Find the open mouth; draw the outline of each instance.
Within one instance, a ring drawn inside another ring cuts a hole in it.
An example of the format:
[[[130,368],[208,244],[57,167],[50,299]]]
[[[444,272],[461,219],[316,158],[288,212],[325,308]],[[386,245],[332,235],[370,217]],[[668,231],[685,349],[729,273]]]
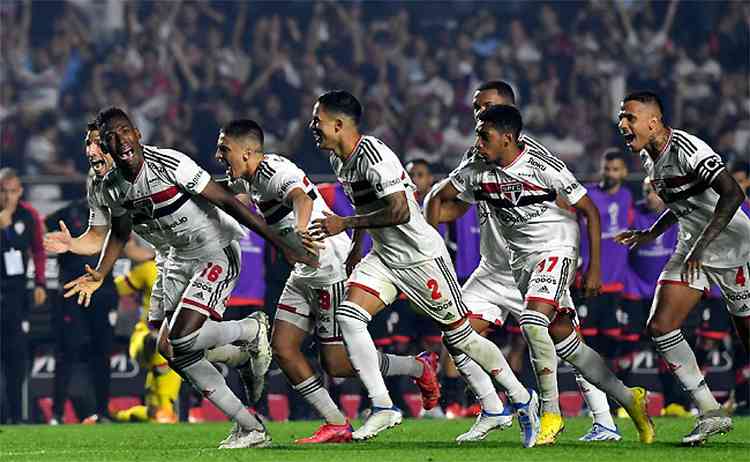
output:
[[[636,137],[634,134],[630,133],[622,133],[622,136],[625,142],[629,147],[635,139]]]
[[[90,162],[90,166],[94,171],[98,173],[102,170],[104,169],[106,164],[104,160],[91,160]]]
[[[133,147],[126,143],[123,143],[121,147],[118,157],[121,161],[122,160],[128,161],[132,159],[134,155],[134,152]]]

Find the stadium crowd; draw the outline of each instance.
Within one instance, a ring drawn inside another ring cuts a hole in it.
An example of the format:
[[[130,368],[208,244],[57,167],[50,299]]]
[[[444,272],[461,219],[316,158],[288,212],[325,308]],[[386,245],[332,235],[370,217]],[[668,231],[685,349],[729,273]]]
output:
[[[740,2],[523,2],[405,2],[394,8],[389,2],[140,2],[71,0],[65,3],[16,2],[0,5],[0,107],[2,167],[14,167],[26,180],[43,175],[67,178],[67,182],[29,183],[25,197],[31,201],[82,198],[88,163],[81,153],[85,127],[100,108],[113,105],[125,108],[142,133],[144,143],[178,148],[215,174],[224,169],[214,162],[216,132],[232,118],[247,117],[263,123],[268,151],[288,154],[305,172],[321,175],[331,173],[326,159],[318,153],[307,126],[315,97],[328,88],[346,88],[362,98],[365,110],[363,131],[384,140],[405,162],[424,159],[436,175],[452,170],[475,137],[470,97],[479,82],[501,78],[513,83],[528,132],[558,154],[579,177],[599,181],[606,150],[621,144],[614,119],[627,89],[650,88],[663,95],[670,123],[704,138],[733,166],[750,155],[750,103],[748,86],[750,35],[750,5]],[[712,351],[731,348],[725,323],[718,332],[697,317],[689,327],[702,339],[701,360],[707,365]],[[417,353],[416,340],[429,344],[431,335],[419,339],[390,330],[377,339],[386,351]],[[598,347],[626,376],[638,348],[609,347],[605,338]],[[446,407],[455,415],[465,415],[458,375],[446,378]],[[267,256],[267,306],[285,279],[272,269],[285,263]],[[635,156],[621,157],[625,172],[640,172]],[[509,327],[505,340],[511,347],[519,332]],[[671,391],[672,402],[689,405],[679,391]],[[613,280],[618,303],[629,295]],[[633,222],[628,218],[610,228],[625,229]],[[310,416],[293,405],[293,417]],[[617,332],[614,343],[633,332]],[[419,320],[400,326],[407,333]],[[381,321],[391,329],[398,318]],[[707,315],[722,316],[721,305]],[[636,207],[631,196],[624,207]],[[405,319],[409,308],[396,312]],[[522,358],[511,364],[519,370]]]

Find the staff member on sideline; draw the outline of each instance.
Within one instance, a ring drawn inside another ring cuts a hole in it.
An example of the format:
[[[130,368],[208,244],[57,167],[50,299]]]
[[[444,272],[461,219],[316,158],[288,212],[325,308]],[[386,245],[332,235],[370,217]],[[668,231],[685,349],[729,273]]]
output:
[[[0,367],[4,392],[0,398],[0,424],[12,424],[21,422],[22,384],[27,371],[27,347],[25,335],[22,329],[22,322],[28,312],[28,299],[26,272],[29,258],[33,255],[35,270],[35,288],[33,292],[34,305],[42,305],[46,300],[46,289],[45,276],[46,256],[42,244],[43,226],[38,213],[31,205],[20,200],[23,193],[23,188],[16,171],[10,168],[1,168],[0,173],[0,254],[0,327]]]

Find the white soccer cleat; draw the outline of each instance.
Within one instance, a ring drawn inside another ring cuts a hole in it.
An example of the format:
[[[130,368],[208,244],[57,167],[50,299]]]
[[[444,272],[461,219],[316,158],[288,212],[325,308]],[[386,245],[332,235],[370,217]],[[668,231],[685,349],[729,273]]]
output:
[[[220,444],[219,449],[259,448],[269,447],[271,443],[271,438],[268,434],[265,428],[245,430],[246,429],[238,428],[237,430],[232,432],[228,438],[228,441],[226,440]]]
[[[232,427],[227,437],[218,444],[220,448],[226,444],[227,444],[234,440],[236,436],[240,429],[239,423],[235,422],[234,422]]]
[[[587,434],[579,438],[579,441],[587,442],[604,441],[618,441],[622,438],[617,428],[611,429],[595,422]]]
[[[527,403],[511,403],[516,412],[519,425],[521,432],[521,442],[525,448],[530,448],[534,446],[540,431],[539,400],[537,392],[529,388],[530,398]]]
[[[370,439],[376,436],[382,431],[393,427],[402,423],[403,417],[401,412],[397,407],[387,408],[377,408],[373,407],[372,413],[363,425],[358,429],[352,433],[352,440],[359,441]]]
[[[504,409],[502,413],[498,414],[491,414],[487,413],[483,410],[477,417],[476,421],[469,430],[469,431],[460,435],[456,438],[456,442],[460,444],[466,442],[471,442],[484,440],[491,431],[496,430],[504,430],[512,426],[513,418],[512,414],[508,413],[507,409]]]
[[[250,352],[250,359],[243,365],[238,368],[239,372],[247,393],[250,405],[254,405],[261,397],[265,384],[265,376],[270,366],[272,359],[272,352],[269,337],[269,331],[270,329],[268,317],[263,311],[256,311],[246,318],[246,322],[258,322],[258,333],[255,338],[245,343],[242,348]]]
[[[718,434],[725,434],[733,429],[733,425],[731,417],[727,416],[724,410],[719,409],[714,411],[710,411],[698,417],[692,431],[682,439],[682,444],[692,446],[700,445],[706,442],[710,436]]]

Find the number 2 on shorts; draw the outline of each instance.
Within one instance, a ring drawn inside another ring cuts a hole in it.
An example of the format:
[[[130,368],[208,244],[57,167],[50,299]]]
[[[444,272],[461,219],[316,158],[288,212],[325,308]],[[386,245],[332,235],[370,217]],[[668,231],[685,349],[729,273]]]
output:
[[[431,294],[431,298],[434,300],[438,300],[443,297],[439,290],[439,285],[437,280],[433,278],[433,279],[428,280],[426,286],[427,288],[432,290]]]

